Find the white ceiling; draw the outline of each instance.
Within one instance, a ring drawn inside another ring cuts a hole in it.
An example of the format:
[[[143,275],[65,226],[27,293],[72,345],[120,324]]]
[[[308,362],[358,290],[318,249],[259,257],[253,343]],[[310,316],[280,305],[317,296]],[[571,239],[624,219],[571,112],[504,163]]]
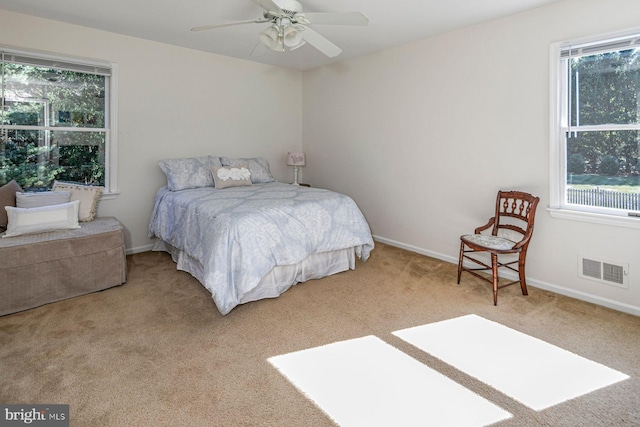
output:
[[[284,53],[267,50],[263,56],[249,56],[258,41],[258,34],[268,25],[254,23],[191,33],[190,27],[261,18],[263,10],[251,0],[216,1],[192,0],[0,0],[0,8],[21,13],[165,43],[263,63],[302,70],[313,68],[475,24],[561,1],[561,0],[406,0],[399,1],[365,0],[300,0],[305,12],[363,12],[370,20],[368,27],[317,25],[311,27],[343,49],[343,53],[334,58],[328,58],[308,44],[294,51]]]

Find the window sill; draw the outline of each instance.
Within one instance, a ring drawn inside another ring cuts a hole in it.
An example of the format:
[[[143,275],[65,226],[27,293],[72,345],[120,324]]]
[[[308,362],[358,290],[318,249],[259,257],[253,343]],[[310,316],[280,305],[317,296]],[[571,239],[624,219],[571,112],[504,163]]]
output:
[[[553,218],[577,221],[606,225],[629,228],[640,229],[640,218],[636,217],[631,217],[611,215],[589,212],[556,208],[547,208],[547,210]]]
[[[101,200],[112,200],[117,198],[117,196],[121,193],[118,191],[114,191],[116,192],[108,192],[103,193],[100,199]]]

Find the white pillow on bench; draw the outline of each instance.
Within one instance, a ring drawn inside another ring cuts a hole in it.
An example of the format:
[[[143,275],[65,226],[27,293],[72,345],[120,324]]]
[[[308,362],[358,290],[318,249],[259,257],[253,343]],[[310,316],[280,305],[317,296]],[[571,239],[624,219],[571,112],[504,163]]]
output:
[[[79,201],[77,200],[71,202],[62,204],[32,208],[21,208],[6,206],[8,220],[7,231],[2,237],[12,237],[21,235],[60,230],[76,229],[80,227],[78,223],[78,217]]]
[[[62,191],[55,192],[51,191],[46,191],[42,192],[16,192],[16,207],[21,208],[32,208],[69,203],[71,200],[71,192],[69,191],[62,192]]]

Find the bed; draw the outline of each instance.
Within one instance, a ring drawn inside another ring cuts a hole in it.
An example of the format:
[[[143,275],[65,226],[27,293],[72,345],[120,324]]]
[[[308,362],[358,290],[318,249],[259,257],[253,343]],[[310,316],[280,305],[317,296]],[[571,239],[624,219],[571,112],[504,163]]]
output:
[[[169,185],[158,190],[149,224],[149,236],[155,240],[153,249],[169,252],[178,268],[191,274],[209,291],[220,313],[226,315],[237,305],[265,298],[277,297],[295,284],[355,268],[356,256],[366,262],[374,245],[368,224],[354,201],[348,196],[328,190],[291,185],[267,179],[245,185],[222,188],[207,185],[194,188],[171,187],[170,178]],[[258,181],[258,176],[252,172],[252,178]]]

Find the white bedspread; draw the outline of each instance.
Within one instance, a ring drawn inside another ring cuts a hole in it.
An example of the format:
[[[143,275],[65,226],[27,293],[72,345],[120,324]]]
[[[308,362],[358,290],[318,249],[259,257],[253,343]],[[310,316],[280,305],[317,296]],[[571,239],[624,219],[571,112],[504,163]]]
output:
[[[218,190],[210,187],[171,192],[165,186],[158,191],[149,225],[149,237],[158,238],[179,249],[202,264],[204,285],[211,293],[220,312],[225,315],[241,302],[243,296],[253,290],[265,275],[276,266],[296,264],[310,255],[353,247],[357,256],[366,261],[374,245],[368,224],[354,201],[346,195],[326,190],[296,186],[276,182]]]

